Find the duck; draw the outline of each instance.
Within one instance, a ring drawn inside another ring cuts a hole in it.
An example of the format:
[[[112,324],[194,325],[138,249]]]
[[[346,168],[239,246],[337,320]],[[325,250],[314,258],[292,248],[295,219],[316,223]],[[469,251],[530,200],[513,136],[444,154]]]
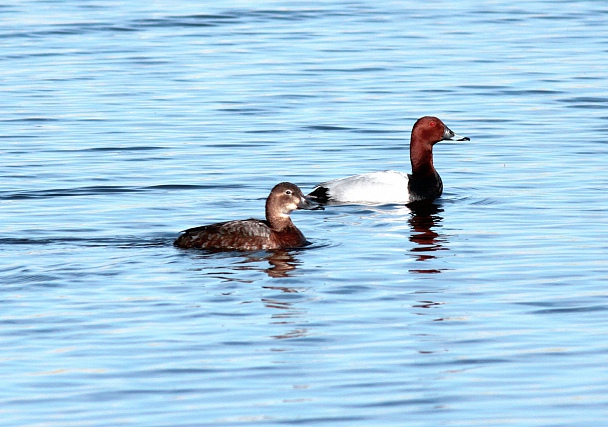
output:
[[[470,138],[457,135],[444,124],[439,118],[432,116],[423,116],[416,121],[411,131],[410,154],[412,173],[408,174],[392,170],[367,173],[326,181],[315,186],[307,197],[319,203],[326,203],[330,202],[341,203],[370,204],[406,204],[419,201],[432,200],[442,195],[443,189],[443,183],[433,164],[433,147],[437,142],[445,140],[464,141],[470,141]]]
[[[242,251],[263,250],[272,250],[303,247],[308,243],[302,232],[295,226],[290,217],[291,212],[297,209],[316,209],[321,208],[318,204],[306,197],[298,186],[289,182],[281,182],[273,187],[266,200],[265,211],[266,220],[253,219],[235,220],[215,223],[185,230],[174,242],[174,246],[185,249],[194,248],[216,250],[238,250]]]

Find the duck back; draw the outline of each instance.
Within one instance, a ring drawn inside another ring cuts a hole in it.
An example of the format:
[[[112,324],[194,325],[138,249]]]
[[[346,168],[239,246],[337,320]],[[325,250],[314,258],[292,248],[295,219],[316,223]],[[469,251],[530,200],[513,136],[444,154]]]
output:
[[[178,237],[174,243],[177,247],[186,248],[219,249],[231,249],[248,250],[267,249],[271,241],[272,230],[266,221],[254,219],[248,219],[246,220],[237,220],[212,224],[185,230],[183,234]]]

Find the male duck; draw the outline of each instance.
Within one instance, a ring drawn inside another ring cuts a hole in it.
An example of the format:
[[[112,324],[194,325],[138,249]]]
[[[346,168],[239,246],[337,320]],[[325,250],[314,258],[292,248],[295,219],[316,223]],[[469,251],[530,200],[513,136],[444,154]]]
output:
[[[312,192],[306,196],[321,202],[362,203],[379,204],[394,203],[398,204],[424,200],[432,200],[441,195],[443,190],[443,183],[433,164],[433,145],[442,140],[468,141],[470,138],[457,135],[452,131],[437,117],[426,116],[421,118],[414,124],[411,135],[410,150],[410,157],[412,168],[412,174],[407,174],[390,170],[379,172],[366,173],[324,182],[314,187]]]
[[[276,185],[272,190],[266,201],[266,220],[250,219],[224,222],[193,228],[186,230],[175,240],[174,245],[181,248],[195,248],[225,250],[259,250],[292,248],[304,246],[307,242],[303,234],[293,223],[289,215],[292,211],[298,209],[312,209],[318,207],[316,203],[309,200],[295,184],[283,182]]]

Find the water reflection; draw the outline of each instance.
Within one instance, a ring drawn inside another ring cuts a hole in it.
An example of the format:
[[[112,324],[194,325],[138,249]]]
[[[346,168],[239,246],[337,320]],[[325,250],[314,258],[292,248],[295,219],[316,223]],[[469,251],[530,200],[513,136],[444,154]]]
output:
[[[308,287],[287,285],[288,281],[272,279],[289,278],[301,263],[297,256],[298,251],[278,250],[275,251],[261,251],[240,253],[228,252],[213,252],[204,254],[201,258],[207,258],[233,260],[237,256],[236,264],[222,263],[219,275],[216,270],[209,274],[224,281],[245,283],[249,285],[259,281],[263,283],[261,287],[266,291],[260,300],[263,306],[269,310],[270,318],[268,322],[276,332],[268,336],[274,340],[281,340],[306,337],[309,333],[309,329],[302,326],[302,318],[306,316],[306,311],[300,305],[309,300],[306,294]],[[233,278],[230,270],[255,273],[256,278]],[[272,280],[261,280],[257,277],[259,272],[265,272]],[[243,302],[252,302],[248,293]],[[286,351],[281,348],[273,348],[272,351]]]
[[[288,277],[296,268],[300,261],[295,258],[291,253],[287,251],[280,250],[274,252],[267,258],[267,262],[272,266],[268,268],[264,271],[271,277],[276,278]]]
[[[306,337],[309,333],[309,329],[302,326],[302,318],[306,316],[306,311],[301,308],[299,304],[306,300],[305,292],[307,288],[286,285],[284,281],[277,281],[275,285],[264,284],[261,288],[274,292],[261,298],[261,303],[271,312],[269,324],[274,329],[279,328],[280,332],[268,336],[274,340],[282,340]],[[252,263],[256,266],[243,266],[238,268],[263,271],[271,278],[285,278],[290,276],[296,269],[300,262],[293,253],[285,250],[277,250],[272,252],[248,254],[243,262],[248,264]],[[286,348],[271,348],[273,352],[279,352],[286,351]],[[265,269],[261,264],[266,262],[271,266]]]
[[[263,298],[262,303],[268,308],[273,309],[273,312],[270,323],[272,325],[278,325],[278,327],[285,328],[284,332],[270,336],[274,339],[281,339],[298,338],[306,336],[309,330],[298,325],[297,319],[301,318],[305,313],[303,310],[299,309],[290,301],[282,301],[277,298]],[[278,288],[274,287],[263,287],[267,289],[277,289],[284,292],[286,288],[282,287]],[[295,288],[288,292],[298,292]]]
[[[418,245],[411,248],[411,251],[415,257],[416,261],[428,261],[436,258],[435,252],[441,250],[449,250],[446,246],[447,240],[445,236],[436,231],[441,225],[443,218],[440,214],[445,210],[435,202],[416,202],[408,205],[411,211],[411,216],[408,221],[412,230],[410,240]],[[441,273],[442,269],[411,269],[410,272],[416,273],[431,274]]]
[[[243,262],[246,264],[258,264],[265,261],[271,266],[267,268],[262,268],[258,265],[254,266],[240,266],[236,269],[243,270],[258,270],[263,271],[269,276],[273,278],[283,278],[287,277],[296,269],[300,262],[293,254],[285,250],[276,250],[276,251],[261,253],[257,252],[255,253],[247,254]],[[290,292],[288,288],[284,292]]]
[[[271,317],[271,324],[285,326],[287,330],[279,334],[272,335],[271,338],[279,340],[304,337],[308,335],[308,329],[296,326],[297,320],[303,316],[304,311],[298,308],[293,302],[302,300],[296,299],[283,300],[280,294],[272,298],[267,297],[262,299],[262,301],[266,307],[275,310]],[[299,263],[300,263],[294,255],[288,251],[278,250],[270,254],[265,260],[272,266],[264,270],[271,278],[281,278],[288,277],[296,268]],[[262,286],[265,288],[287,294],[297,294],[302,292],[302,288],[293,287],[282,285]]]

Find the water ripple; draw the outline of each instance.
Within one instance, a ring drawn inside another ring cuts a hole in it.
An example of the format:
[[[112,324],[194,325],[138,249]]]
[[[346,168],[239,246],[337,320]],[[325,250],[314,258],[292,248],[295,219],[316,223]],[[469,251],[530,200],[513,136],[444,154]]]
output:
[[[64,197],[91,196],[118,193],[116,194],[127,193],[152,192],[158,190],[187,190],[212,189],[225,188],[234,189],[245,188],[245,185],[233,184],[215,184],[162,184],[138,187],[120,186],[90,186],[58,189],[38,190],[15,192],[0,192],[0,200],[15,200],[38,199]]]

